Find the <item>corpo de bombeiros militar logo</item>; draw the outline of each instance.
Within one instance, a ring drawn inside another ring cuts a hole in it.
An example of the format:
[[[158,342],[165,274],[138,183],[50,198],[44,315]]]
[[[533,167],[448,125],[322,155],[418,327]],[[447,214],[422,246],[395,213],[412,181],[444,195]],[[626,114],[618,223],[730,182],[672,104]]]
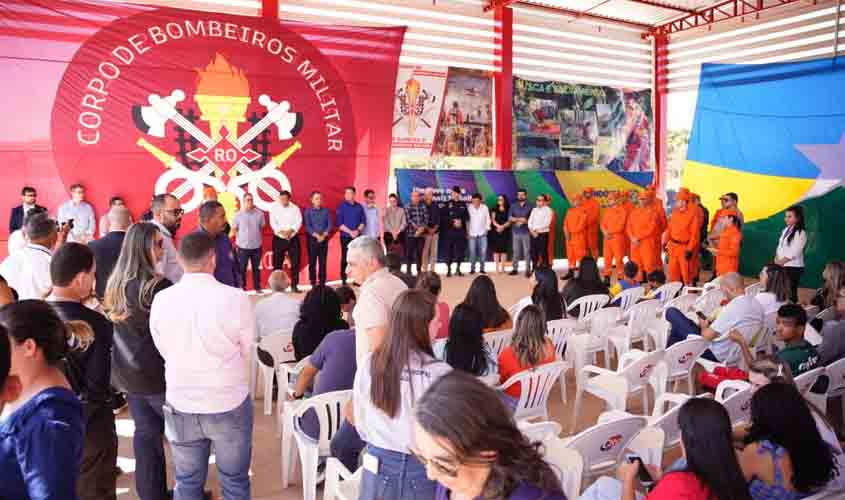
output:
[[[281,190],[314,189],[319,176],[309,164],[329,169],[328,175],[354,176],[354,128],[346,90],[331,62],[303,37],[279,25],[257,19],[218,15],[211,19],[201,13],[162,8],[119,21],[100,31],[80,48],[62,79],[53,113],[52,135],[57,164],[101,172],[106,162],[129,182],[151,182],[155,193],[171,192],[181,199],[186,212],[196,209],[202,201],[204,188],[213,187],[225,204],[251,192],[258,207],[267,210]]]

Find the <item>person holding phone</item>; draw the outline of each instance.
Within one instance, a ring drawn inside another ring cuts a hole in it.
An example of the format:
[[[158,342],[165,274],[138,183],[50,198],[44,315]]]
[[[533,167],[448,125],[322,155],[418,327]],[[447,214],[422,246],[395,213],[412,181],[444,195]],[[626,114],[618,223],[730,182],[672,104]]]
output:
[[[618,478],[602,477],[586,490],[580,500],[634,500],[644,497],[636,491],[643,479],[656,481],[652,490],[645,496],[645,500],[708,500],[712,499],[727,500],[752,500],[733,445],[731,422],[726,410],[721,404],[711,399],[694,398],[687,401],[680,410],[678,420],[681,431],[682,452],[686,463],[684,468],[662,472],[656,468],[645,464],[637,457],[620,465],[617,472]]]

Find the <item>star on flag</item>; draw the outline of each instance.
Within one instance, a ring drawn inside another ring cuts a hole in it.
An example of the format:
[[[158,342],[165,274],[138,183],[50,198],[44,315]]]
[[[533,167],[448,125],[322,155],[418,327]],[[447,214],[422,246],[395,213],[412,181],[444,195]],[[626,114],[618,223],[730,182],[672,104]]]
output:
[[[820,169],[819,180],[835,180],[841,183],[845,178],[845,132],[838,143],[832,144],[802,144],[794,146],[808,159]]]

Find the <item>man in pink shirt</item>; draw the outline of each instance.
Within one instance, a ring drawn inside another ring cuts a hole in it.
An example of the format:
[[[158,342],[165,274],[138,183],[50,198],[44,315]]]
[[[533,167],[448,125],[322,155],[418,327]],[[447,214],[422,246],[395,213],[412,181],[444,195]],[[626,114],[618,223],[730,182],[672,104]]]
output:
[[[179,251],[179,260],[185,272],[180,282],[157,294],[151,304],[150,329],[155,344],[165,362],[166,402],[164,406],[165,432],[172,449],[176,480],[174,500],[202,499],[212,444],[215,450],[216,462],[224,498],[234,500],[250,499],[250,481],[248,473],[251,460],[253,424],[253,407],[248,393],[249,380],[248,363],[252,341],[255,337],[255,323],[253,307],[248,297],[241,289],[223,285],[214,278],[213,273],[216,266],[215,241],[205,232],[194,232],[182,239]]]

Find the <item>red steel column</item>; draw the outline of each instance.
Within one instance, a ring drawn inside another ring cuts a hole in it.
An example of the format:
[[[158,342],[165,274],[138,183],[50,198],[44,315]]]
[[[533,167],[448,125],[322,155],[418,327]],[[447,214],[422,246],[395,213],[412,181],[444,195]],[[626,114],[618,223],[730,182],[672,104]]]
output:
[[[262,4],[261,13],[262,17],[270,19],[278,19],[279,5],[279,0],[262,0]]]
[[[655,142],[655,174],[654,185],[658,188],[664,188],[664,182],[667,147],[667,129],[666,124],[668,73],[668,37],[664,35],[653,36],[653,103]]]
[[[495,10],[496,32],[497,37],[495,53],[501,56],[501,70],[495,73],[495,150],[495,166],[499,169],[510,170],[512,166],[513,151],[513,131],[512,112],[513,90],[513,10],[507,7],[497,6]]]

